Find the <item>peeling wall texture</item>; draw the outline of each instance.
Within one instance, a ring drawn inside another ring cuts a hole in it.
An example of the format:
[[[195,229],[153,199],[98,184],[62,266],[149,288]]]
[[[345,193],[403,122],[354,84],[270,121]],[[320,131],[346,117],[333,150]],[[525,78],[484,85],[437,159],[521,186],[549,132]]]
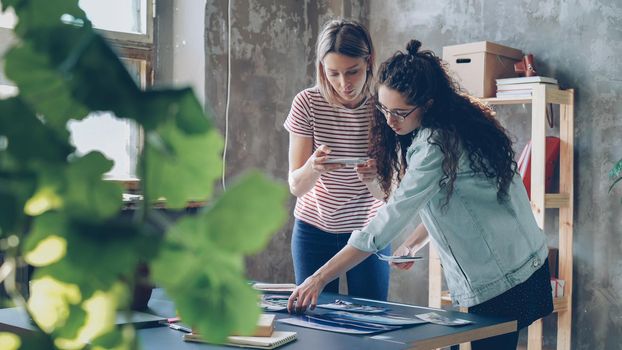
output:
[[[622,51],[622,3],[618,0],[523,0],[509,1],[411,0],[269,1],[265,0],[231,1],[231,87],[229,119],[225,120],[227,69],[227,0],[206,0],[205,8],[205,98],[221,131],[228,127],[226,170],[228,184],[245,169],[258,168],[286,182],[288,135],[282,126],[295,93],[314,84],[314,44],[322,24],[330,18],[344,16],[359,20],[369,27],[377,49],[379,63],[404,46],[408,40],[415,37],[422,41],[424,47],[441,54],[443,46],[485,40],[496,42],[535,54],[538,71],[544,75],[556,77],[562,87],[575,88],[575,148],[574,277],[572,349],[619,349],[622,342],[622,195],[622,184],[608,194],[610,182],[607,175],[613,164],[622,157],[622,66],[619,62]],[[276,234],[265,251],[247,260],[248,275],[254,279],[277,282],[294,281],[290,250],[291,221]],[[423,261],[410,271],[392,271],[390,300],[426,305],[427,301],[427,264]],[[530,106],[497,107],[498,115],[516,142],[515,148],[519,153],[528,139]],[[551,246],[556,246],[557,210],[547,210],[546,229]],[[545,349],[555,345],[555,315],[545,319]],[[293,196],[288,205],[293,212]]]
[[[250,168],[258,168],[286,183],[288,169],[288,133],[282,126],[288,113],[293,99],[297,92],[314,84],[315,74],[315,41],[323,23],[330,19],[338,17],[344,12],[361,19],[364,9],[353,2],[345,4],[340,1],[278,1],[256,0],[231,2],[231,87],[228,123],[225,122],[227,69],[227,0],[207,1],[205,13],[206,99],[213,110],[217,124],[224,131],[228,124],[228,134],[226,168],[227,183],[234,181],[235,176]],[[290,245],[291,229],[293,222],[293,215],[282,230],[275,235],[265,251],[247,260],[248,276],[258,280],[280,282],[294,282]],[[292,213],[295,201],[292,195],[288,204],[288,210]]]

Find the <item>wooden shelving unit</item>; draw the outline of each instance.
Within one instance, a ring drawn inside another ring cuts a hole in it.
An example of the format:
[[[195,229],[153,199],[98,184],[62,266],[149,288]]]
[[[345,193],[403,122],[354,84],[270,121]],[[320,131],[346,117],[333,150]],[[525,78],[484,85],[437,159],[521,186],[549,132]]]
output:
[[[554,299],[554,312],[558,313],[557,332],[557,350],[567,350],[571,348],[571,338],[573,274],[573,177],[574,161],[573,157],[574,141],[574,89],[561,90],[556,86],[548,84],[540,84],[533,89],[531,98],[510,99],[493,98],[481,99],[487,104],[498,105],[532,104],[531,121],[531,139],[532,143],[531,164],[531,206],[538,225],[544,230],[546,208],[555,208],[559,210],[558,236],[559,240],[559,256],[558,261],[559,279],[565,280],[564,297]],[[545,193],[545,152],[546,108],[549,103],[560,105],[560,128],[559,193]],[[442,272],[438,255],[434,247],[430,244],[429,291],[429,306],[434,307],[451,304],[450,294],[441,290]],[[542,320],[537,320],[528,329],[528,350],[542,350]],[[462,344],[461,349],[471,348],[468,344]]]

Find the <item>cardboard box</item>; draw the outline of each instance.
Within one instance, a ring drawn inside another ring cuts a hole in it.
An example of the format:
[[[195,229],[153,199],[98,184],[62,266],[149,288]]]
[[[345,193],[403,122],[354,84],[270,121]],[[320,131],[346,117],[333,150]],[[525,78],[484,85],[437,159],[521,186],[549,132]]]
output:
[[[496,94],[496,84],[495,79],[513,77],[517,76],[513,69],[514,64],[522,59],[523,53],[519,50],[491,42],[485,41],[472,43],[448,46],[443,47],[443,58],[449,65],[450,73],[470,95],[481,98],[488,97],[494,97]]]

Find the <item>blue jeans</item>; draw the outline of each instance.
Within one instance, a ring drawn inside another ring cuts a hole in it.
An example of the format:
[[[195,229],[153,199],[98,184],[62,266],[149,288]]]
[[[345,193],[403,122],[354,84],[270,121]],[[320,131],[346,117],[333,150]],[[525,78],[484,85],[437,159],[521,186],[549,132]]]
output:
[[[350,234],[343,233],[337,234],[324,231],[300,220],[296,219],[294,225],[291,242],[291,246],[296,282],[298,286],[337,253],[347,244]],[[374,254],[347,272],[348,295],[353,296],[385,301],[387,300],[389,277],[389,263],[379,260]],[[325,287],[324,291],[338,293],[338,280],[336,279]],[[384,254],[390,254],[390,246],[380,251]]]

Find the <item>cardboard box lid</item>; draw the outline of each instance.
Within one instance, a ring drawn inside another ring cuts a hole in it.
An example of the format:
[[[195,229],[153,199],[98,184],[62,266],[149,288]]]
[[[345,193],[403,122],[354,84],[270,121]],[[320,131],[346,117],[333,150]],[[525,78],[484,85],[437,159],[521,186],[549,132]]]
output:
[[[487,41],[479,41],[481,42],[476,42],[464,44],[452,45],[443,47],[443,55],[448,57],[453,56],[470,54],[484,52],[490,53],[519,60],[523,57],[522,51],[496,43]]]

